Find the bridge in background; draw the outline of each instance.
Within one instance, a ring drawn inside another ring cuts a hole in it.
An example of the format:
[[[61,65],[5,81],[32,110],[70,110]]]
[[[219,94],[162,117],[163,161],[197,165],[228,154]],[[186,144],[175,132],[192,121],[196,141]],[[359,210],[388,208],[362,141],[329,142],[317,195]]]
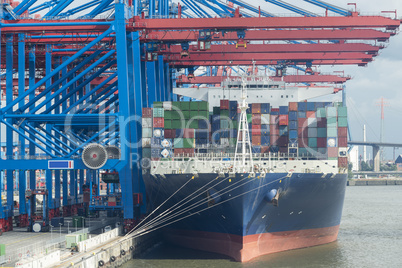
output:
[[[373,149],[374,169],[374,172],[380,172],[380,148],[383,147],[402,148],[402,144],[398,143],[394,143],[374,142],[367,142],[359,141],[348,141],[348,145],[352,145],[371,146]]]

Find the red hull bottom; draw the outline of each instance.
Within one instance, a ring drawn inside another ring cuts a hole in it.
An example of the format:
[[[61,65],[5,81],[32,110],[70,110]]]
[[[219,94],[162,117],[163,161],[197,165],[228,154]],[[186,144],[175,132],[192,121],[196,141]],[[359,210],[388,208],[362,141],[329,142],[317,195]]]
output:
[[[258,234],[241,237],[237,235],[224,234],[220,233],[204,232],[176,230],[170,230],[166,235],[167,239],[171,242],[178,245],[199,250],[213,252],[229,256],[240,262],[246,262],[259,256],[277,252],[320,245],[336,241],[339,229],[339,225],[331,227],[292,231]]]

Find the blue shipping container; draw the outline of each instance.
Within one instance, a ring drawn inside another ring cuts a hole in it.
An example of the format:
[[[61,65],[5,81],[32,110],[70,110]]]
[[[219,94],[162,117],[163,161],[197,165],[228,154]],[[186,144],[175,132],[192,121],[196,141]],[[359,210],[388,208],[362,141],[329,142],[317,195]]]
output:
[[[261,113],[264,114],[269,114],[270,110],[270,104],[268,103],[261,103]]]
[[[205,120],[200,120],[199,119],[198,124],[199,129],[208,129],[208,126],[209,122]]]
[[[298,102],[298,111],[305,112],[307,111],[307,106],[306,102]]]
[[[288,106],[279,106],[279,113],[280,115],[284,115],[288,114],[289,110],[288,112]]]
[[[298,137],[298,131],[296,130],[290,130],[289,133],[289,139],[292,140],[296,140]]]
[[[306,118],[306,112],[300,111],[298,113],[298,118]]]
[[[270,144],[270,136],[261,136],[261,146],[269,146]]]
[[[307,102],[307,111],[315,111],[316,110],[315,103],[316,102]]]
[[[235,111],[237,114],[237,101],[229,101],[229,110],[231,111]]]
[[[261,153],[261,146],[252,146],[252,152],[255,153]]]
[[[289,126],[289,130],[297,130],[298,128],[298,121],[289,121],[289,125],[287,126]]]
[[[297,113],[296,111],[289,111],[289,121],[296,121],[298,120]]]

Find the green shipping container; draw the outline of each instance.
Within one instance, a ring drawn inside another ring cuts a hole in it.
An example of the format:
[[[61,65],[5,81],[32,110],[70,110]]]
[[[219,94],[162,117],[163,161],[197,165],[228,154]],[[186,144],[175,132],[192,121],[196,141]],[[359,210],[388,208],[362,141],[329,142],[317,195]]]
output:
[[[171,119],[176,120],[180,120],[182,117],[182,112],[180,111],[176,111],[172,110],[171,113]]]
[[[80,238],[79,234],[69,234],[65,236],[66,240],[66,248],[70,248],[74,247],[80,242],[79,238]]]
[[[153,111],[153,117],[164,117],[164,109],[162,108],[154,108]]]
[[[252,114],[247,114],[247,123],[250,123],[248,124],[252,123]]]
[[[327,127],[337,127],[337,118],[335,117],[329,117],[331,118],[327,118]]]
[[[337,109],[338,113],[338,117],[347,117],[347,107],[338,107]]]
[[[337,137],[338,133],[337,128],[335,127],[328,127],[327,130],[327,137]]]
[[[180,101],[180,107],[182,111],[189,111],[190,109],[190,102],[186,102],[182,101],[181,103]]]
[[[221,116],[229,117],[229,110],[221,110],[220,113]]]
[[[173,111],[167,110],[165,110],[164,113],[164,117],[165,121],[167,119],[172,119],[172,115]]]
[[[194,118],[199,116],[200,115],[198,111],[196,110],[191,110],[190,113],[190,118]]]
[[[189,121],[190,123],[188,127],[188,128],[197,129],[198,129],[199,125],[198,120],[194,119],[196,120],[191,120]]]
[[[220,107],[213,107],[213,114],[216,115],[220,115]]]
[[[238,121],[236,121],[232,120],[233,128],[237,130],[238,128]]]
[[[190,119],[190,111],[186,110],[188,111],[184,110],[182,111],[184,119],[188,119],[186,120]]]
[[[164,129],[172,129],[172,120],[168,119],[168,121],[165,117],[164,124]]]
[[[208,122],[209,120],[209,113],[206,109],[205,111],[199,111],[198,113],[200,117],[207,120]]]
[[[324,108],[318,108],[316,114],[317,118],[325,118],[326,116],[326,109]]]
[[[347,117],[339,117],[338,120],[338,127],[346,127],[348,126]]]
[[[173,102],[172,103],[172,111],[179,110],[181,109],[180,102],[175,101]]]
[[[181,123],[183,122],[180,120],[172,120],[171,129],[179,129],[184,128],[185,125]]]
[[[0,244],[0,256],[4,256],[6,254],[5,251],[6,253],[5,248],[6,250],[5,244]]]
[[[197,111],[198,109],[198,103],[200,102],[196,101],[191,101],[190,104],[190,111]]]
[[[236,146],[237,140],[236,138],[229,138],[229,144],[231,147],[235,147]]]
[[[328,157],[328,160],[338,160],[338,158],[336,157]]]
[[[327,117],[327,118],[336,117],[337,117],[337,108],[335,107],[327,107],[326,111]]]
[[[195,139],[193,138],[187,138],[183,139],[183,148],[195,148]]]
[[[198,101],[198,106],[199,104],[198,109],[200,111],[208,111],[209,109],[208,102],[204,101],[200,101],[199,103]]]
[[[163,102],[154,102],[153,104],[153,108],[163,108]]]

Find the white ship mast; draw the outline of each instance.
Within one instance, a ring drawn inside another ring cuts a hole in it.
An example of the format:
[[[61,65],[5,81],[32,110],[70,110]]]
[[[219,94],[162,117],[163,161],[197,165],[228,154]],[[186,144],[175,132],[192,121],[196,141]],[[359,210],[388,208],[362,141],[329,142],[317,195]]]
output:
[[[241,97],[242,101],[239,107],[241,111],[240,118],[240,123],[238,131],[236,146],[233,168],[235,172],[247,172],[252,170],[253,164],[252,154],[252,150],[249,131],[246,112],[248,108],[248,104],[246,101],[247,97],[246,80],[243,76],[242,83],[242,93]],[[241,143],[241,152],[239,148]],[[238,161],[238,157],[240,158],[241,161]],[[240,141],[240,136],[242,138]]]

